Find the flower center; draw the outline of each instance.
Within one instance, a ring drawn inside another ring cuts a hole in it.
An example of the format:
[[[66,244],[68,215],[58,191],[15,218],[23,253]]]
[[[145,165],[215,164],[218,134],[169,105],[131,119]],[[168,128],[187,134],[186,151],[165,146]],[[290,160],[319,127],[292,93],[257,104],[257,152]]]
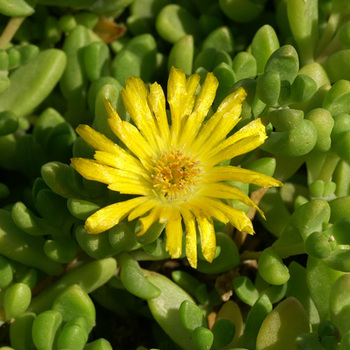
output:
[[[180,150],[173,148],[163,153],[155,162],[154,169],[154,173],[152,176],[153,187],[161,194],[169,200],[177,199],[183,195],[191,193],[196,185],[196,181],[199,175],[202,171],[199,160],[197,161],[187,154],[185,154]]]

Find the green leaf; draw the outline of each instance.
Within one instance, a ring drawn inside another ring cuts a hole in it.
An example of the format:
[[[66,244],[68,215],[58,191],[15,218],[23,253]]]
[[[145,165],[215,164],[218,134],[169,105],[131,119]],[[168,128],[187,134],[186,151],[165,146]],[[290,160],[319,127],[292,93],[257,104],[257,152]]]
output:
[[[17,350],[35,350],[36,348],[34,345],[32,337],[32,328],[34,320],[36,316],[34,313],[27,312],[17,317],[15,322],[11,323],[9,332],[10,338],[10,342],[12,347]]]
[[[136,260],[135,260],[127,254],[123,253],[118,259],[120,260],[121,270],[121,274],[120,276],[124,286],[131,293],[140,298],[147,300],[157,298],[161,293],[159,289],[146,278],[141,268]]]
[[[66,288],[72,285],[76,284],[85,290],[86,293],[90,293],[103,285],[115,274],[116,268],[116,260],[112,258],[105,259],[97,260],[82,265],[64,274],[63,276],[40,293],[32,300],[30,307],[30,311],[37,313],[41,312],[50,308],[57,296]]]
[[[206,322],[203,314],[201,309],[194,303],[188,300],[184,300],[181,304],[179,311],[180,319],[181,322],[184,327],[189,331],[194,331],[196,328],[201,327],[206,325]]]
[[[162,8],[157,17],[155,23],[158,34],[165,40],[171,43],[175,43],[185,35],[192,35],[196,40],[200,35],[199,31],[199,27],[196,23],[197,21],[192,15],[192,14],[182,7],[177,4],[170,4]]]
[[[269,25],[264,25],[257,31],[252,41],[251,51],[256,60],[257,68],[257,73],[260,74],[264,73],[266,63],[270,57],[280,46],[278,38],[276,33],[274,29]]]
[[[222,10],[228,17],[236,22],[240,23],[244,23],[252,21],[260,15],[264,9],[264,5],[265,1],[243,0],[220,0],[219,3]]]
[[[53,345],[59,333],[59,330],[61,326],[62,320],[62,316],[60,312],[52,310],[48,310],[39,314],[35,319],[33,323],[32,332],[33,340],[35,345],[38,350],[48,350],[53,348]]]
[[[270,248],[266,248],[260,256],[258,261],[259,269],[259,273],[262,278],[267,282],[274,285],[281,285],[287,282],[290,278],[289,271],[287,267],[283,262],[276,252],[272,247],[268,247]]]
[[[181,38],[175,43],[170,52],[168,58],[168,72],[171,68],[173,66],[182,70],[185,74],[189,75],[192,74],[192,70],[194,53],[194,40],[192,35],[186,35]]]
[[[11,74],[11,84],[7,90],[0,95],[0,111],[10,110],[18,116],[22,116],[30,114],[50,93],[54,88],[61,77],[66,66],[66,56],[63,51],[56,49],[47,49],[39,53],[35,58],[25,65],[22,65]]]
[[[338,329],[341,335],[345,335],[350,329],[350,296],[348,292],[350,287],[350,274],[345,274],[337,279],[332,288],[330,294],[329,305],[331,320]]]
[[[335,270],[329,267],[322,261],[309,256],[308,259],[306,268],[307,270],[307,283],[310,293],[311,297],[314,302],[319,314],[321,322],[322,321],[330,318],[329,309],[329,300],[332,287],[335,282],[343,273]]]
[[[287,5],[288,21],[294,38],[297,43],[303,63],[303,65],[312,62],[314,59],[314,53],[315,47],[318,41],[318,0],[312,0],[307,1],[299,0],[288,0]]]
[[[34,9],[33,2],[35,1],[14,0],[0,0],[0,13],[6,16],[17,17],[22,16],[24,17],[32,15],[34,13]]]
[[[144,271],[147,279],[161,291],[161,293],[158,297],[147,301],[151,312],[153,316],[162,329],[167,333],[172,340],[185,350],[192,350],[193,348],[190,331],[189,333],[181,322],[179,311],[181,304],[186,300],[194,303],[194,300],[182,289],[173,282],[164,276],[153,272]]]
[[[16,283],[11,286],[5,291],[3,303],[6,317],[6,320],[9,321],[17,317],[26,311],[31,301],[31,291],[28,285],[23,283]]]
[[[92,329],[95,324],[96,314],[94,305],[92,301],[84,289],[78,285],[74,284],[64,289],[55,299],[52,306],[52,310],[55,310],[61,313],[63,321],[66,322],[72,321],[78,317],[83,317],[86,323],[86,332],[89,333]]]
[[[256,348],[258,350],[268,349],[271,350],[278,350],[282,349],[287,350],[296,350],[295,340],[299,334],[309,332],[309,321],[306,312],[298,300],[293,297],[289,297],[277,305],[273,311],[266,317],[262,324],[257,337]]]

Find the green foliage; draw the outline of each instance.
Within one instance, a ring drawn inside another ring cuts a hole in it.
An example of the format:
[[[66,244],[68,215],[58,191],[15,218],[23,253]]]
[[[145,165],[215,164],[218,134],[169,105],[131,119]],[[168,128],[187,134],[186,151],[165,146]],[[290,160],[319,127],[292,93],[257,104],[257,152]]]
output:
[[[273,2],[262,0],[173,0],[36,0],[0,0],[0,205],[0,326],[6,323],[0,335],[1,350],[63,349],[100,350],[120,349],[124,340],[133,348],[218,350],[233,349],[281,349],[346,350],[350,348],[349,290],[350,254],[350,8],[348,0],[284,0]],[[219,84],[209,118],[228,94],[241,86],[248,92],[235,131],[258,117],[265,124],[268,137],[259,148],[228,163],[276,178],[284,182],[283,188],[263,189],[256,185],[234,183],[236,187],[252,198],[264,212],[266,219],[234,200],[229,204],[244,211],[253,221],[256,235],[250,237],[214,220],[217,251],[211,264],[204,259],[198,236],[198,269],[188,267],[185,249],[179,259],[172,262],[166,245],[165,223],[156,222],[140,237],[140,222],[126,217],[114,227],[97,235],[88,234],[83,222],[101,208],[131,197],[108,190],[106,185],[84,179],[69,165],[70,157],[94,158],[94,151],[74,130],[78,124],[88,124],[123,148],[123,144],[111,130],[105,105],[107,99],[123,121],[131,121],[123,102],[125,80],[132,75],[141,77],[146,85],[157,81],[166,92],[166,78],[172,65],[188,74],[199,73],[202,85],[207,72],[213,72]]]

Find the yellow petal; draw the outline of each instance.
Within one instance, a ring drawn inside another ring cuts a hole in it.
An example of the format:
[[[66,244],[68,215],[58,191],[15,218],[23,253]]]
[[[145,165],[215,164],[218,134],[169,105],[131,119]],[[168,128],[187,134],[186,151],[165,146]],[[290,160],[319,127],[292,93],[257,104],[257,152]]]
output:
[[[232,225],[241,231],[250,234],[254,234],[254,230],[251,221],[244,212],[235,208],[229,206],[225,204],[218,200],[214,199],[207,198],[208,204],[214,207],[215,207],[224,213],[227,217]]]
[[[168,93],[167,98],[170,109],[172,122],[171,128],[171,132],[173,140],[172,141],[175,146],[178,145],[180,129],[181,129],[181,122],[184,117],[189,115],[192,111],[195,99],[194,94],[199,84],[200,78],[198,74],[191,75],[187,80],[185,74],[179,69],[172,67],[170,73],[168,83]]]
[[[122,90],[122,95],[124,104],[132,119],[142,134],[152,147],[158,147],[155,135],[157,135],[159,132],[155,122],[154,117],[148,104],[148,91],[145,85],[141,79],[133,76],[126,79],[126,88]]]
[[[202,251],[203,255],[208,262],[212,262],[215,256],[216,250],[216,239],[214,227],[212,219],[205,216],[201,213],[194,213],[197,221],[201,242]]]
[[[163,147],[167,147],[165,146],[168,145],[170,133],[168,121],[166,111],[166,103],[164,93],[162,87],[158,83],[150,84],[150,92],[148,96],[148,101],[151,108],[156,118],[156,122],[157,122],[161,138],[163,141]]]
[[[168,208],[164,211],[163,209],[163,217],[167,217],[167,223],[165,229],[167,239],[166,244],[166,251],[168,251],[171,257],[171,258],[175,259],[180,257],[182,252],[182,238],[183,234],[181,220],[182,222],[180,213],[176,210]]]
[[[108,122],[112,130],[118,137],[129,149],[142,163],[145,167],[145,162],[147,162],[150,157],[155,157],[156,155],[155,151],[140,133],[138,129],[130,123],[122,121],[117,113],[106,99],[105,104],[109,117]]]
[[[119,223],[123,218],[127,216],[130,211],[147,200],[147,197],[138,197],[122,202],[120,202],[104,207],[93,214],[86,220],[85,225],[87,232],[91,234],[95,234],[103,232],[111,228]]]
[[[182,215],[186,231],[186,255],[191,267],[196,268],[197,268],[197,239],[196,224],[194,215],[188,210],[182,207],[181,210],[181,215]]]
[[[147,213],[157,205],[157,201],[150,198],[146,201],[146,202],[140,205],[130,212],[129,217],[128,215],[128,220],[131,221],[142,216]]]
[[[182,103],[182,98],[186,93],[186,77],[183,71],[179,69],[172,67],[170,71],[167,88],[167,100],[170,108],[172,123],[172,132],[178,134],[180,128],[183,108]]]
[[[217,198],[228,199],[235,199],[251,207],[254,207],[261,215],[265,219],[264,213],[261,210],[250,198],[237,188],[225,183],[214,183],[212,184],[203,185],[199,191],[199,194],[205,196]]]
[[[228,218],[227,218],[223,212],[219,210],[215,207],[208,205],[207,199],[205,196],[201,195],[201,192],[198,192],[198,196],[197,196],[187,203],[183,203],[185,204],[181,205],[189,210],[197,210],[197,214],[199,212],[203,212],[204,215],[208,217],[212,217],[225,224],[229,222]]]
[[[108,152],[119,156],[126,153],[125,150],[120,147],[108,138],[103,134],[91,128],[90,126],[81,124],[76,129],[77,133],[91,146],[96,150]]]
[[[142,182],[138,180],[133,179],[121,178],[117,182],[110,184],[109,183],[108,189],[119,192],[122,194],[139,195],[148,195],[152,194],[151,190],[149,186],[146,182]]]
[[[223,181],[238,181],[244,183],[249,183],[257,185],[263,187],[278,187],[283,185],[283,183],[269,176],[250,170],[242,168],[231,166],[217,166],[209,169],[203,178],[203,183],[211,183]]]
[[[134,173],[141,175],[146,178],[148,177],[148,173],[138,159],[135,158],[129,154],[126,154],[120,157],[111,153],[100,151],[95,151],[94,157],[96,161],[102,164],[122,170]]]
[[[188,116],[192,113],[193,109],[196,99],[195,94],[200,82],[200,76],[197,74],[193,74],[187,79],[186,84],[186,94],[183,98],[183,108],[184,108],[183,112],[183,116]]]
[[[186,143],[191,144],[198,132],[201,126],[204,119],[208,113],[211,106],[215,98],[216,91],[218,86],[218,81],[213,73],[208,73],[197,98],[195,104],[193,111],[188,118],[181,133],[181,143]]]
[[[265,142],[267,137],[265,127],[262,123],[260,119],[256,119],[248,124],[244,127],[222,142],[213,149],[206,153],[202,154],[204,158],[208,159],[208,165],[214,165],[224,161],[249,152],[255,149]]]
[[[85,178],[89,180],[96,181],[107,184],[110,184],[118,181],[122,177],[128,177],[130,173],[120,170],[104,165],[100,164],[94,160],[90,159],[80,158],[71,158],[71,166],[81,174]]]
[[[147,232],[147,231],[153,223],[157,220],[158,220],[161,209],[158,207],[154,207],[151,211],[149,215],[146,216],[139,219],[141,224],[141,229],[137,236],[141,236]]]
[[[217,110],[211,117],[203,127],[190,149],[194,152],[206,152],[214,147],[225,138],[228,133],[233,129],[235,125],[239,122],[242,109],[242,104],[246,96],[246,92],[243,88],[239,88],[238,90],[226,97]]]

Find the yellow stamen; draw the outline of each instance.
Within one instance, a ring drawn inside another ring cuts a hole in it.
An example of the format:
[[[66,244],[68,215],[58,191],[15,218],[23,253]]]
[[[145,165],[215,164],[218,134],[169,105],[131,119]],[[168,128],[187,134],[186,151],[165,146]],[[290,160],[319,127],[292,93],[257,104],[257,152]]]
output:
[[[162,153],[158,159],[154,161],[154,173],[151,175],[154,189],[160,195],[171,201],[179,198],[185,194],[187,195],[193,191],[200,173],[203,171],[200,165],[200,162],[195,160],[194,158],[180,150],[173,148]]]

